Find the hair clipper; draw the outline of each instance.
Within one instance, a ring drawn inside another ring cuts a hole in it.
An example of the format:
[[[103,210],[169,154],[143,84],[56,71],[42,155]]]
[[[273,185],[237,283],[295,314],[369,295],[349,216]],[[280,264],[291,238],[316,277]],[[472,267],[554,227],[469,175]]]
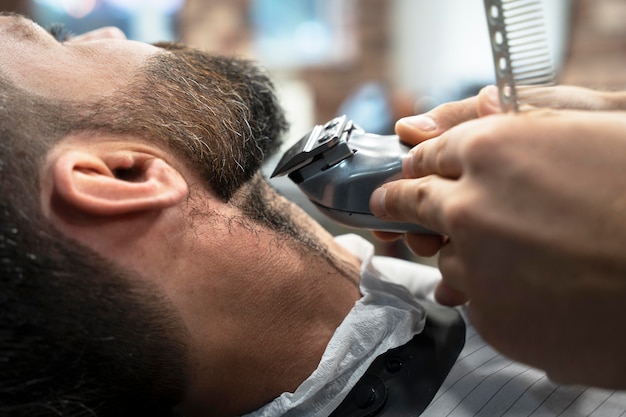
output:
[[[434,232],[416,224],[384,221],[374,216],[369,209],[369,202],[372,192],[384,183],[402,178],[402,161],[409,151],[410,147],[402,143],[397,135],[384,136],[367,133],[343,115],[321,125],[317,125],[301,139],[285,152],[271,176],[287,175],[322,213],[337,222],[349,227],[396,232],[409,232],[433,234]]]

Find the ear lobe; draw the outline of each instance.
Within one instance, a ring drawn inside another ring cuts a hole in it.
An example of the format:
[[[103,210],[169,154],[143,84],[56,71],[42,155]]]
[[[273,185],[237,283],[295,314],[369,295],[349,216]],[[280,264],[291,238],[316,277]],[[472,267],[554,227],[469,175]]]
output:
[[[73,208],[91,215],[106,216],[120,215],[143,211],[161,210],[174,205],[186,198],[188,191],[187,183],[178,171],[164,160],[147,153],[128,151],[121,151],[102,156],[79,150],[68,150],[52,160],[53,191],[57,197]]]

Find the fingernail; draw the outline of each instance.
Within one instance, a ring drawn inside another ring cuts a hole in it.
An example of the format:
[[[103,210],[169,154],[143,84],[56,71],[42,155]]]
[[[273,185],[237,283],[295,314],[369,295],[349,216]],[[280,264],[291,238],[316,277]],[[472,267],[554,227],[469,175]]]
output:
[[[436,123],[431,117],[424,115],[417,115],[415,116],[411,116],[403,118],[398,121],[399,123],[403,123],[409,126],[420,130],[426,132],[434,131],[437,127]]]
[[[412,148],[402,161],[402,173],[404,178],[414,178],[416,177],[414,168],[416,163],[415,158],[415,148]]]
[[[500,103],[498,87],[494,85],[490,85],[485,87],[486,96],[488,104],[492,107],[498,109],[500,108]]]
[[[384,217],[386,214],[385,204],[386,196],[387,191],[386,188],[377,188],[372,194],[370,198],[370,209],[375,216],[380,217]]]

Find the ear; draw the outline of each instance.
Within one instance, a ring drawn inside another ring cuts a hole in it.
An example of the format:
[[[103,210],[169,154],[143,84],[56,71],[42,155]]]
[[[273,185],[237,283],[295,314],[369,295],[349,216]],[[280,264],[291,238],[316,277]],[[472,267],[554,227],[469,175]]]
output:
[[[53,196],[67,205],[86,214],[101,216],[110,216],[128,214],[143,211],[161,210],[174,205],[186,198],[188,191],[187,183],[178,170],[162,159],[148,152],[116,149],[96,149],[88,148],[66,148],[56,152],[49,164],[49,171],[43,175],[50,175]]]

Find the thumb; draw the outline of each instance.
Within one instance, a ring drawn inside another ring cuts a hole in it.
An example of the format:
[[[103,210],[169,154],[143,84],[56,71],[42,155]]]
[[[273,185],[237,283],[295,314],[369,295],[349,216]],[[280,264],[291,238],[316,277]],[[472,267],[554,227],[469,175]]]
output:
[[[416,145],[426,140],[434,138],[440,135],[451,128],[462,123],[477,118],[477,97],[472,97],[460,101],[445,103],[424,114],[402,118],[397,121],[395,127],[396,134],[405,142],[411,145]]]
[[[494,85],[490,85],[481,89],[481,90],[477,96],[477,113],[479,117],[481,117],[493,114],[497,114],[502,112],[501,107],[499,96],[499,92],[498,88]]]

